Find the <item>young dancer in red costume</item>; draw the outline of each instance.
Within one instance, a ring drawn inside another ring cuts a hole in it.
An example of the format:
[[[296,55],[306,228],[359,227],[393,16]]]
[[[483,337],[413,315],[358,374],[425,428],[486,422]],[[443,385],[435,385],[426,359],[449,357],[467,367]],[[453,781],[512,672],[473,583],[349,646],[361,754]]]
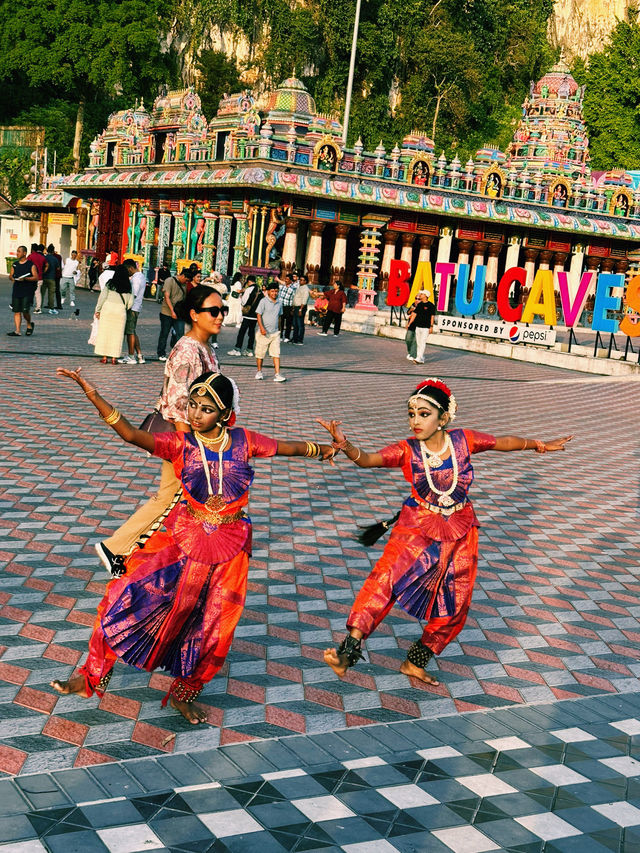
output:
[[[338,649],[325,650],[324,660],[340,677],[362,657],[361,642],[371,634],[395,604],[426,623],[421,639],[412,645],[401,667],[401,672],[435,686],[439,682],[425,671],[429,660],[441,652],[461,631],[466,621],[476,576],[478,552],[478,521],[467,494],[473,481],[472,454],[489,450],[508,451],[532,450],[541,453],[563,450],[571,436],[547,441],[510,436],[498,437],[468,429],[447,429],[457,413],[457,404],[449,388],[439,380],[431,378],[420,383],[408,400],[409,425],[414,437],[390,445],[375,454],[362,451],[349,442],[340,428],[341,421],[319,422],[332,434],[334,449],[340,450],[360,468],[401,468],[406,479],[411,485],[411,494],[396,518],[379,526],[380,535],[393,523],[391,535],[382,555],[359,592],[347,621],[349,632]]]

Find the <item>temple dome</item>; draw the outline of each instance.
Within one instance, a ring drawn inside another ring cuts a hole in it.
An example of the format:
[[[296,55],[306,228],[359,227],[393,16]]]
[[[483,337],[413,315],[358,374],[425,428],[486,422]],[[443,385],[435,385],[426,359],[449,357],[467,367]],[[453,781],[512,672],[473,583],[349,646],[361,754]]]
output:
[[[310,117],[315,116],[317,112],[315,102],[302,82],[297,77],[290,77],[283,81],[277,89],[270,93],[266,108],[266,113],[287,113]]]
[[[567,98],[575,95],[578,90],[578,84],[571,74],[569,67],[562,57],[535,85],[534,90],[534,94],[541,95],[544,87],[546,87],[550,96]]]
[[[488,145],[478,150],[475,155],[475,164],[500,165],[506,161],[506,155],[496,147]]]

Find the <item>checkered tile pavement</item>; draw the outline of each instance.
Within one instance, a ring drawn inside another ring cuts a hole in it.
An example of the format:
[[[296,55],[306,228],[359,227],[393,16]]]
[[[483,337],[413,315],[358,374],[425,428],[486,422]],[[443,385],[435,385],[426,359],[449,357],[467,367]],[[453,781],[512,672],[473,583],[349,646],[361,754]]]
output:
[[[5,445],[0,471],[0,772],[24,774],[178,753],[291,734],[312,735],[505,707],[637,692],[640,653],[636,487],[639,465],[635,442],[640,404],[633,380],[603,380],[542,367],[441,350],[429,354],[428,372],[449,378],[461,406],[459,424],[496,432],[542,436],[577,434],[569,452],[552,456],[487,454],[476,459],[475,504],[482,523],[479,579],[467,627],[435,664],[442,685],[433,690],[399,675],[397,666],[420,630],[412,620],[396,609],[367,644],[367,660],[340,682],[321,662],[322,649],[340,639],[351,601],[381,549],[364,550],[353,538],[355,525],[393,514],[407,490],[398,472],[361,471],[343,461],[333,468],[302,460],[258,460],[250,508],[256,532],[247,605],[225,668],[203,693],[212,726],[194,729],[159,704],[170,679],[118,666],[104,700],[57,696],[47,685],[52,678],[67,678],[82,658],[105,581],[91,546],[117,526],[155,486],[159,465],[135,449],[118,444],[75,389],[53,377],[56,364],[73,365],[89,352],[85,329],[73,320],[42,316],[33,338],[3,342],[0,417]],[[336,340],[313,337],[310,330],[305,348],[284,349],[285,385],[254,382],[250,360],[223,357],[223,365],[241,384],[244,424],[276,436],[321,437],[315,416],[342,416],[349,436],[369,449],[403,436],[405,400],[417,373],[398,342],[345,334]],[[86,357],[84,371],[136,422],[151,408],[161,383],[162,365],[105,367]],[[151,351],[156,322],[150,317],[143,324],[144,352]],[[230,349],[233,331],[224,330],[220,350]]]
[[[635,698],[608,696],[510,710],[468,714],[437,721],[417,721],[322,735],[289,737],[198,752],[26,776],[0,782],[0,848],[17,853],[99,853],[140,853],[147,850],[229,853],[321,851],[325,853],[446,853],[478,853],[501,850],[517,853],[632,853],[640,848],[640,763],[637,759],[640,722]]]

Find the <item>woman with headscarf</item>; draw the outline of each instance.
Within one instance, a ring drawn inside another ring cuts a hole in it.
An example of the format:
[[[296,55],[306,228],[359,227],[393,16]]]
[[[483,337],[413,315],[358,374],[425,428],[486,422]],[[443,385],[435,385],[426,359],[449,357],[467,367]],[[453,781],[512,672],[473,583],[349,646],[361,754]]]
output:
[[[163,669],[175,676],[166,698],[191,724],[205,721],[205,712],[191,703],[223,665],[244,607],[251,542],[251,521],[245,513],[254,473],[248,462],[252,457],[291,456],[334,458],[333,447],[306,441],[280,441],[234,425],[239,408],[236,383],[219,373],[205,372],[189,386],[188,417],[193,432],[149,433],[135,428],[83,378],[80,367],[75,371],[59,368],[57,374],[76,381],[104,420],[122,439],[172,463],[182,486],[163,525],[125,560],[125,574],[111,581],[99,606],[87,660],[77,676],[65,682],[53,681],[50,685],[61,694],[103,695],[117,659],[143,670]]]
[[[409,425],[414,437],[390,445],[375,453],[368,453],[357,448],[346,439],[338,421],[320,422],[333,435],[334,449],[343,451],[351,461],[363,468],[401,468],[405,478],[411,485],[411,494],[395,517],[365,530],[359,541],[371,545],[393,525],[391,535],[382,555],[359,592],[347,621],[348,634],[339,647],[325,650],[324,660],[340,677],[362,657],[361,642],[371,634],[395,604],[417,619],[426,621],[422,636],[409,649],[399,671],[431,685],[439,684],[425,669],[431,658],[441,653],[463,628],[471,601],[478,561],[478,521],[467,495],[473,481],[472,454],[490,450],[507,451],[531,450],[541,453],[563,450],[570,437],[544,441],[513,436],[498,437],[468,429],[446,429],[456,416],[457,403],[449,388],[436,378],[429,378],[419,384],[408,400]]]
[[[95,317],[99,319],[96,341],[94,347],[95,354],[102,356],[101,363],[107,363],[110,358],[112,364],[116,364],[122,352],[123,337],[126,323],[127,311],[133,304],[133,296],[129,274],[129,270],[126,265],[121,264],[116,267],[113,275],[108,281],[99,296],[95,311]]]

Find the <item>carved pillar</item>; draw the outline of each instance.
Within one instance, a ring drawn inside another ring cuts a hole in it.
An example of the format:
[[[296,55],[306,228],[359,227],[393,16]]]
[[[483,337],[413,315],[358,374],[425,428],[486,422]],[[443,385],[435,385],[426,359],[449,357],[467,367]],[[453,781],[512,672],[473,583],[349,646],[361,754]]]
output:
[[[244,213],[234,213],[233,215],[236,221],[235,244],[233,248],[233,273],[237,272],[241,266],[245,264],[247,256],[248,215]]]
[[[539,253],[539,249],[527,247],[524,251],[526,278],[525,287],[529,289],[531,288],[535,274],[535,263]]]
[[[551,261],[553,256],[553,252],[549,250],[545,249],[540,251],[539,256],[539,264],[538,268],[541,270],[549,270]]]
[[[47,245],[48,223],[48,213],[43,212],[40,216],[40,243]]]
[[[505,271],[519,265],[519,258],[521,245],[522,241],[520,236],[516,235],[512,235],[509,237],[505,263]]]
[[[553,267],[554,277],[559,272],[564,271],[564,267],[568,256],[568,252],[555,252],[553,258]]]
[[[146,220],[142,249],[142,253],[143,257],[141,266],[141,270],[148,281],[148,274],[153,262],[153,251],[155,244],[155,228],[156,216],[155,212],[147,209],[142,212],[142,218]]]
[[[213,268],[214,258],[216,249],[215,242],[216,221],[218,217],[217,214],[206,211],[203,215],[205,222],[203,245],[202,266],[203,275],[208,275]]]
[[[609,257],[602,259],[601,264],[601,272],[605,272],[609,273],[613,272],[616,262],[614,258]]]
[[[418,260],[418,264],[423,263],[428,263],[430,260],[431,252],[431,248],[434,238],[432,235],[419,235],[419,247],[420,245]]]
[[[157,258],[159,267],[164,262],[165,256],[170,243],[172,214],[168,212],[161,212],[159,218]]]
[[[476,270],[478,266],[484,265],[484,258],[488,243],[481,241],[473,243],[473,258],[469,278],[470,289],[475,279]]]
[[[308,279],[310,284],[314,285],[319,283],[322,249],[322,234],[325,227],[325,223],[320,221],[312,221],[309,225],[309,237],[305,265]]]
[[[593,272],[593,274],[589,289],[589,295],[584,306],[586,311],[593,311],[595,295],[595,291],[597,286],[597,280],[602,259],[600,257],[594,256],[586,255],[585,260],[585,264],[587,271]]]
[[[231,214],[227,212],[222,212],[222,207],[219,218],[217,244],[215,262],[215,270],[223,275],[228,273],[229,260],[231,245],[231,235],[233,218]]]
[[[178,259],[184,257],[184,243],[185,235],[184,212],[175,212],[172,214],[174,222],[174,233],[172,245],[172,257],[171,270],[174,275],[178,268]]]
[[[260,207],[259,232],[257,232],[255,252],[256,252],[256,256],[255,264],[260,267],[263,265],[263,255],[266,248],[265,243],[265,234],[269,212],[269,210],[266,206]]]
[[[337,280],[343,280],[346,267],[347,237],[351,226],[344,224],[337,224],[335,227],[335,233],[336,237],[335,242],[331,266],[330,284]]]
[[[78,253],[80,253],[87,248],[87,233],[88,211],[87,207],[82,206],[77,209],[77,221],[76,246]]]
[[[296,267],[297,245],[298,230],[299,220],[292,217],[287,217],[285,223],[285,236],[281,264],[283,271],[288,272]]]
[[[450,260],[451,250],[453,238],[453,229],[448,226],[440,228],[440,234],[437,253],[436,264],[443,263],[448,263]]]
[[[402,246],[400,259],[408,263],[410,271],[412,271],[413,246],[415,239],[415,234],[411,233],[403,233],[401,239]]]
[[[486,283],[487,289],[495,293],[495,289],[498,282],[498,271],[499,257],[502,250],[502,244],[496,243],[490,243],[488,249],[488,253],[486,279]]]
[[[615,272],[619,274],[626,274],[630,264],[629,260],[625,258],[626,259],[621,259],[616,261],[615,266]]]
[[[576,243],[573,248],[568,277],[568,282],[569,290],[573,300],[577,292],[582,274],[585,249],[584,244]]]
[[[466,240],[458,240],[458,249],[459,251],[457,265],[464,264],[469,264],[470,252],[473,245],[472,241]]]
[[[384,244],[382,262],[380,272],[380,288],[386,290],[388,285],[388,281],[390,273],[391,260],[395,259],[395,247],[398,236],[398,232],[391,230],[386,230],[382,236]]]

